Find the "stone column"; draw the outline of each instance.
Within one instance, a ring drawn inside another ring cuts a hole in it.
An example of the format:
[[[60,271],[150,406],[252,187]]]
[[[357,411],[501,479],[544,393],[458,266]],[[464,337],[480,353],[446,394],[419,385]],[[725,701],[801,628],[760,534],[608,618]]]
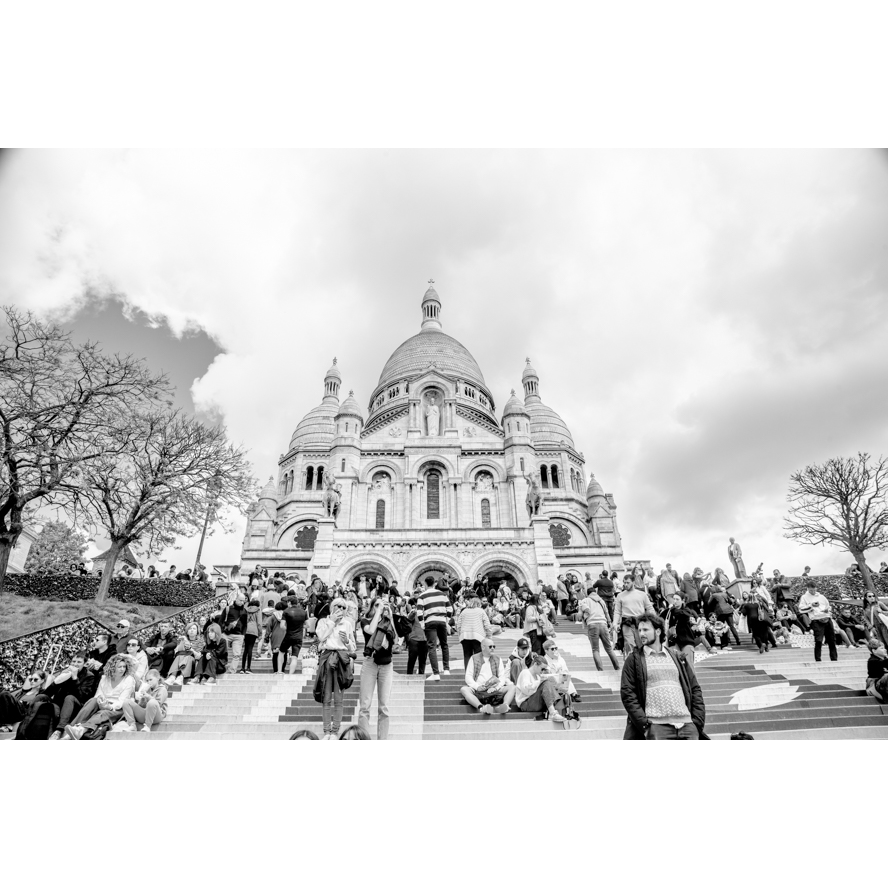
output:
[[[318,535],[309,569],[309,574],[314,573],[326,583],[330,581],[335,523],[334,519],[325,517],[318,520]]]
[[[559,570],[551,537],[549,533],[549,519],[542,515],[533,517],[531,521],[534,537],[534,543],[537,565],[537,579],[541,579],[544,583],[555,587]]]
[[[393,511],[392,527],[401,528],[405,527],[404,506],[404,499],[405,483],[400,481],[393,483],[392,488]]]

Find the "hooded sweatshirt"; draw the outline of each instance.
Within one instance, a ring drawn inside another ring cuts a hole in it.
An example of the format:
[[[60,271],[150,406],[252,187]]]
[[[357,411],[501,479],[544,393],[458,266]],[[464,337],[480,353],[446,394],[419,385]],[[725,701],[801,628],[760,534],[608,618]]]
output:
[[[263,622],[259,604],[260,603],[251,601],[246,608],[247,621],[244,635],[261,636],[263,628]]]

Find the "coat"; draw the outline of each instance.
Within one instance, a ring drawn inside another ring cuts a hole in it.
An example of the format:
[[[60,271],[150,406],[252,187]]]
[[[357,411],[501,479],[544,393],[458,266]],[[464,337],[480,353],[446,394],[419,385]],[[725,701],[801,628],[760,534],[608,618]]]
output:
[[[339,687],[344,690],[350,688],[354,680],[353,661],[347,650],[325,650],[320,653],[318,667],[313,689],[313,695],[316,702],[323,703],[324,699],[327,673],[331,669],[337,672]]]
[[[647,666],[644,652],[636,649],[632,651],[624,664],[621,681],[621,699],[628,715],[624,740],[639,740],[646,739],[645,727],[647,723],[645,711],[646,700]],[[698,731],[700,739],[710,739],[704,732],[705,718],[705,705],[699,684],[684,655],[667,649],[667,653],[672,657],[678,669],[679,679],[692,720]]]

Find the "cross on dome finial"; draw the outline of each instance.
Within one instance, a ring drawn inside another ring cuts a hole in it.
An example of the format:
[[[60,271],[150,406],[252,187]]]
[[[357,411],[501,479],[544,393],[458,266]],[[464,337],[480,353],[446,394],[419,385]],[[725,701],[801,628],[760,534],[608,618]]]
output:
[[[333,365],[335,366],[337,363],[337,359],[335,356],[333,359]]]
[[[431,285],[433,285],[435,282],[436,281],[432,278],[430,278],[428,282]]]
[[[529,364],[530,364],[531,360],[528,356],[526,359],[526,363]]]
[[[353,397],[354,396],[354,392],[353,390],[349,390],[349,397]]]

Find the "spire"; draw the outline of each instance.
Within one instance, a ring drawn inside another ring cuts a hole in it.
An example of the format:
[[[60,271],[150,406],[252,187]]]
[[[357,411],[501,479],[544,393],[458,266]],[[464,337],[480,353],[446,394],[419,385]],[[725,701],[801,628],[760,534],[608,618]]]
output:
[[[526,366],[522,375],[522,382],[524,387],[525,401],[532,399],[540,400],[539,393],[539,377],[536,371],[531,364],[529,356],[526,360]]]
[[[341,381],[341,374],[337,367],[337,359],[335,356],[331,367],[327,372],[324,382],[324,398],[330,397],[335,398],[338,402],[338,392]]]
[[[421,304],[422,312],[422,329],[442,330],[442,326],[440,321],[441,307],[441,303],[440,298],[434,288],[434,278],[429,278],[429,286],[425,293]]]

